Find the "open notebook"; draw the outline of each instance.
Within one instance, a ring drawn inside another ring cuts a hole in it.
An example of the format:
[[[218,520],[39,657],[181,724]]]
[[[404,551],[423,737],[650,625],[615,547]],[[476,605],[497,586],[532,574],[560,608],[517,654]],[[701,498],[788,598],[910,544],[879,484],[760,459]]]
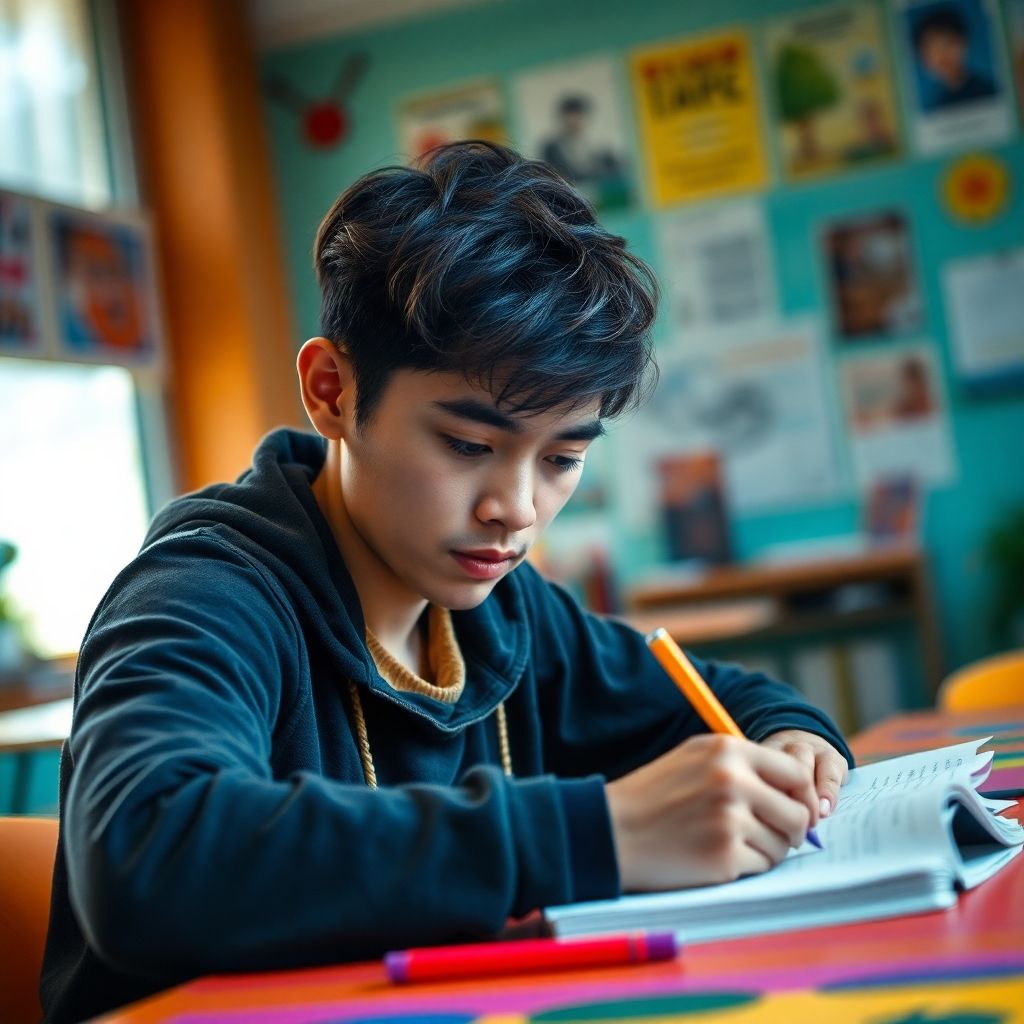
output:
[[[825,850],[816,850],[807,842],[770,871],[726,884],[548,908],[544,913],[558,937],[636,930],[673,930],[683,942],[697,942],[928,911],[954,906],[959,888],[971,888],[995,873],[1022,850],[1024,827],[998,814],[1015,802],[991,800],[976,792],[991,770],[992,753],[978,753],[984,739],[892,759],[852,770],[835,812],[816,828]]]

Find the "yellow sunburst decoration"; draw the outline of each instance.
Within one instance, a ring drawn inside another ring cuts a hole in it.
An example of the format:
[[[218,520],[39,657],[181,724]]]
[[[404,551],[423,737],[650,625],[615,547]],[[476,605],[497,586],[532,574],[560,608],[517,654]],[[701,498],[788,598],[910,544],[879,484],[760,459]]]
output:
[[[1010,184],[1008,168],[1002,161],[988,154],[973,154],[961,158],[952,165],[944,177],[942,189],[946,206],[956,218],[972,224],[980,224],[993,220],[1006,206]]]

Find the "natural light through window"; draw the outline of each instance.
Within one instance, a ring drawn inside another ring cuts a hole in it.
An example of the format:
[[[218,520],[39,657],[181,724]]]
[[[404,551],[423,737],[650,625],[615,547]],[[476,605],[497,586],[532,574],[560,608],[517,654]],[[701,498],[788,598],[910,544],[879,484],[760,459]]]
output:
[[[3,587],[25,623],[28,642],[37,655],[50,656],[76,651],[94,608],[117,572],[136,554],[148,523],[136,419],[134,387],[130,372],[118,367],[52,364],[0,358],[0,492],[0,538],[15,542],[19,555],[3,578]]]
[[[81,0],[0,0],[0,139],[0,183],[7,187],[85,205],[99,205],[111,199],[103,134],[99,87],[93,63],[87,8]]]

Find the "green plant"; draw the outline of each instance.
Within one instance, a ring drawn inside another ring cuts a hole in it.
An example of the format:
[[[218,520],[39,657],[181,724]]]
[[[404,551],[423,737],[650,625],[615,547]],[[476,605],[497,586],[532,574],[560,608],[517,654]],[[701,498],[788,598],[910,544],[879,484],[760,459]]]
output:
[[[0,577],[4,570],[14,559],[17,553],[17,548],[11,543],[0,539]],[[0,592],[0,623],[13,620],[14,616],[7,600],[4,595]]]
[[[989,532],[985,540],[984,555],[994,574],[994,587],[991,623],[995,639],[1000,643],[1015,642],[1014,629],[1016,623],[1024,614],[1024,504],[1012,508]]]

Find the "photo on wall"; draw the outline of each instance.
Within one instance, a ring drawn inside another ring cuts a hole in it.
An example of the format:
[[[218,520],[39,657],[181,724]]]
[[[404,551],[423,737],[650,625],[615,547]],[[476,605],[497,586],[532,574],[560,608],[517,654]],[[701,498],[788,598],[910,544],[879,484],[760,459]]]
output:
[[[889,57],[879,11],[874,5],[860,4],[812,9],[770,22],[764,32],[767,71],[783,175],[793,181],[823,175],[900,155],[902,147]]]
[[[898,17],[912,118],[912,131],[918,151],[927,154],[1002,141],[1012,133],[1013,117],[1003,58],[999,8],[994,0],[898,0]]]
[[[923,483],[947,483],[956,475],[949,422],[934,349],[929,345],[920,344],[846,359],[840,365],[840,377],[855,475],[859,486],[868,487],[879,478],[910,474]]]
[[[669,560],[695,563],[705,566],[727,564],[732,557],[723,468],[717,452],[710,450],[675,454],[663,457],[657,463],[663,521]]]
[[[891,210],[830,222],[823,231],[823,253],[835,333],[844,340],[905,335],[920,329],[923,319],[922,308],[907,222],[902,212]]]
[[[518,76],[514,86],[522,151],[529,157],[545,161],[578,187],[598,210],[611,210],[629,206],[633,195],[627,129],[623,118],[616,64],[608,57],[599,57],[532,70]]]
[[[37,272],[35,225],[32,203],[28,198],[12,193],[0,192],[0,355],[28,356],[41,354],[43,347],[43,330],[41,322],[40,283]]]
[[[465,139],[476,139],[505,144],[509,140],[503,96],[498,83],[491,80],[482,80],[436,90],[405,98],[398,105],[395,118],[399,147],[403,159],[412,162],[438,146]]]
[[[156,364],[160,357],[151,240],[148,225],[138,218],[104,216],[55,206],[48,209],[47,258],[53,278],[59,352],[61,359],[115,363],[139,367]]]

